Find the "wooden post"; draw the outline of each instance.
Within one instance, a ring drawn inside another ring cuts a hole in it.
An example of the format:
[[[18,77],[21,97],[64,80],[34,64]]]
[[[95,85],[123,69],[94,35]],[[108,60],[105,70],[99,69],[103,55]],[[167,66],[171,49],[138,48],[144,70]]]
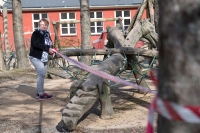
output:
[[[38,129],[37,133],[42,133],[42,121],[43,107],[43,101],[40,101],[40,107],[39,118]]]

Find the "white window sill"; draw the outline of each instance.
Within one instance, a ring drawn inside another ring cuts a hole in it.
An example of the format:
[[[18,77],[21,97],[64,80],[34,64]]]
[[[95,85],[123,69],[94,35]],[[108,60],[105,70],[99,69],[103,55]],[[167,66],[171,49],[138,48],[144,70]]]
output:
[[[69,36],[77,36],[77,34],[65,34],[67,35],[64,34],[59,36],[62,36],[60,37]]]

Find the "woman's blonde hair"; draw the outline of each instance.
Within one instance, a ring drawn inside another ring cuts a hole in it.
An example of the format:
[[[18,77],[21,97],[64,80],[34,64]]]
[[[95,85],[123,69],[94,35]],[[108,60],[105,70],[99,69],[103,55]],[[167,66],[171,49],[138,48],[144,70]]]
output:
[[[44,24],[48,26],[49,25],[49,21],[47,19],[43,18],[39,20],[38,25],[40,25],[40,22],[44,21],[42,22],[46,23]]]

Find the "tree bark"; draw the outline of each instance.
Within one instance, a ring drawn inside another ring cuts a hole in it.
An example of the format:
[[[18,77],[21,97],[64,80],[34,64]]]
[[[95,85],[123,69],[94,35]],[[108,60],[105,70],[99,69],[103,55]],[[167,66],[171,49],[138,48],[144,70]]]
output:
[[[81,12],[80,16],[81,20],[81,48],[84,49],[91,49],[92,47],[91,42],[91,38],[90,23],[90,13],[89,4],[89,0],[80,0],[80,6]],[[90,56],[85,56],[82,58],[82,62],[86,63],[84,64],[90,65],[91,63],[92,57]]]
[[[154,8],[155,6],[154,10],[155,10],[154,16],[154,20],[156,33],[158,33],[158,23],[159,17],[159,13],[158,0],[154,0]]]
[[[4,7],[3,10],[3,16],[4,30],[4,38],[5,48],[6,58],[9,58],[10,54],[8,53],[10,53],[10,49],[8,35],[8,20],[7,11],[7,7]]]
[[[200,82],[200,38],[199,40],[200,32],[200,9],[199,11],[200,4],[200,0],[169,1],[171,0],[160,0],[159,3],[160,14],[159,25],[159,41],[161,45],[159,47],[159,63],[160,63],[158,75],[158,82],[159,80],[158,89],[158,95],[161,99],[173,102],[182,105],[195,106],[199,106],[200,100],[199,93],[200,95],[200,88],[199,90]],[[158,128],[157,132],[162,133],[200,133],[200,128],[199,124],[193,124],[184,122],[180,122],[172,120],[168,120],[162,116],[158,115]]]
[[[17,63],[17,68],[23,68],[21,69],[28,68],[29,68],[30,65],[29,64],[28,58],[25,47],[24,42],[23,27],[22,18],[21,1],[22,0],[12,0],[12,8],[13,16],[12,14],[13,18],[13,24],[14,40],[16,49]]]

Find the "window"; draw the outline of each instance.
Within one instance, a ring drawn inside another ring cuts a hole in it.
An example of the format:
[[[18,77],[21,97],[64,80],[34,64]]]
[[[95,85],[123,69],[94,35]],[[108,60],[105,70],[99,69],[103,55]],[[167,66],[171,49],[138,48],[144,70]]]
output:
[[[67,24],[61,24],[60,28],[61,28],[60,32],[61,30],[61,35],[76,35],[76,24],[74,23],[71,23]],[[63,21],[72,20],[76,20],[75,15],[75,13],[60,13],[60,20]]]
[[[122,22],[123,24],[123,30],[126,30],[130,24],[130,19],[131,21],[130,15],[130,11],[116,11],[116,17],[120,17],[124,18]]]
[[[39,13],[37,14],[33,14],[33,28],[34,30],[38,28],[38,22],[40,19],[44,18],[48,20],[48,14],[46,13]]]
[[[103,30],[103,22],[91,22],[90,29],[91,29],[91,33],[93,34],[97,34],[102,32]],[[102,12],[90,12],[90,18],[92,19],[99,18],[103,18]]]

